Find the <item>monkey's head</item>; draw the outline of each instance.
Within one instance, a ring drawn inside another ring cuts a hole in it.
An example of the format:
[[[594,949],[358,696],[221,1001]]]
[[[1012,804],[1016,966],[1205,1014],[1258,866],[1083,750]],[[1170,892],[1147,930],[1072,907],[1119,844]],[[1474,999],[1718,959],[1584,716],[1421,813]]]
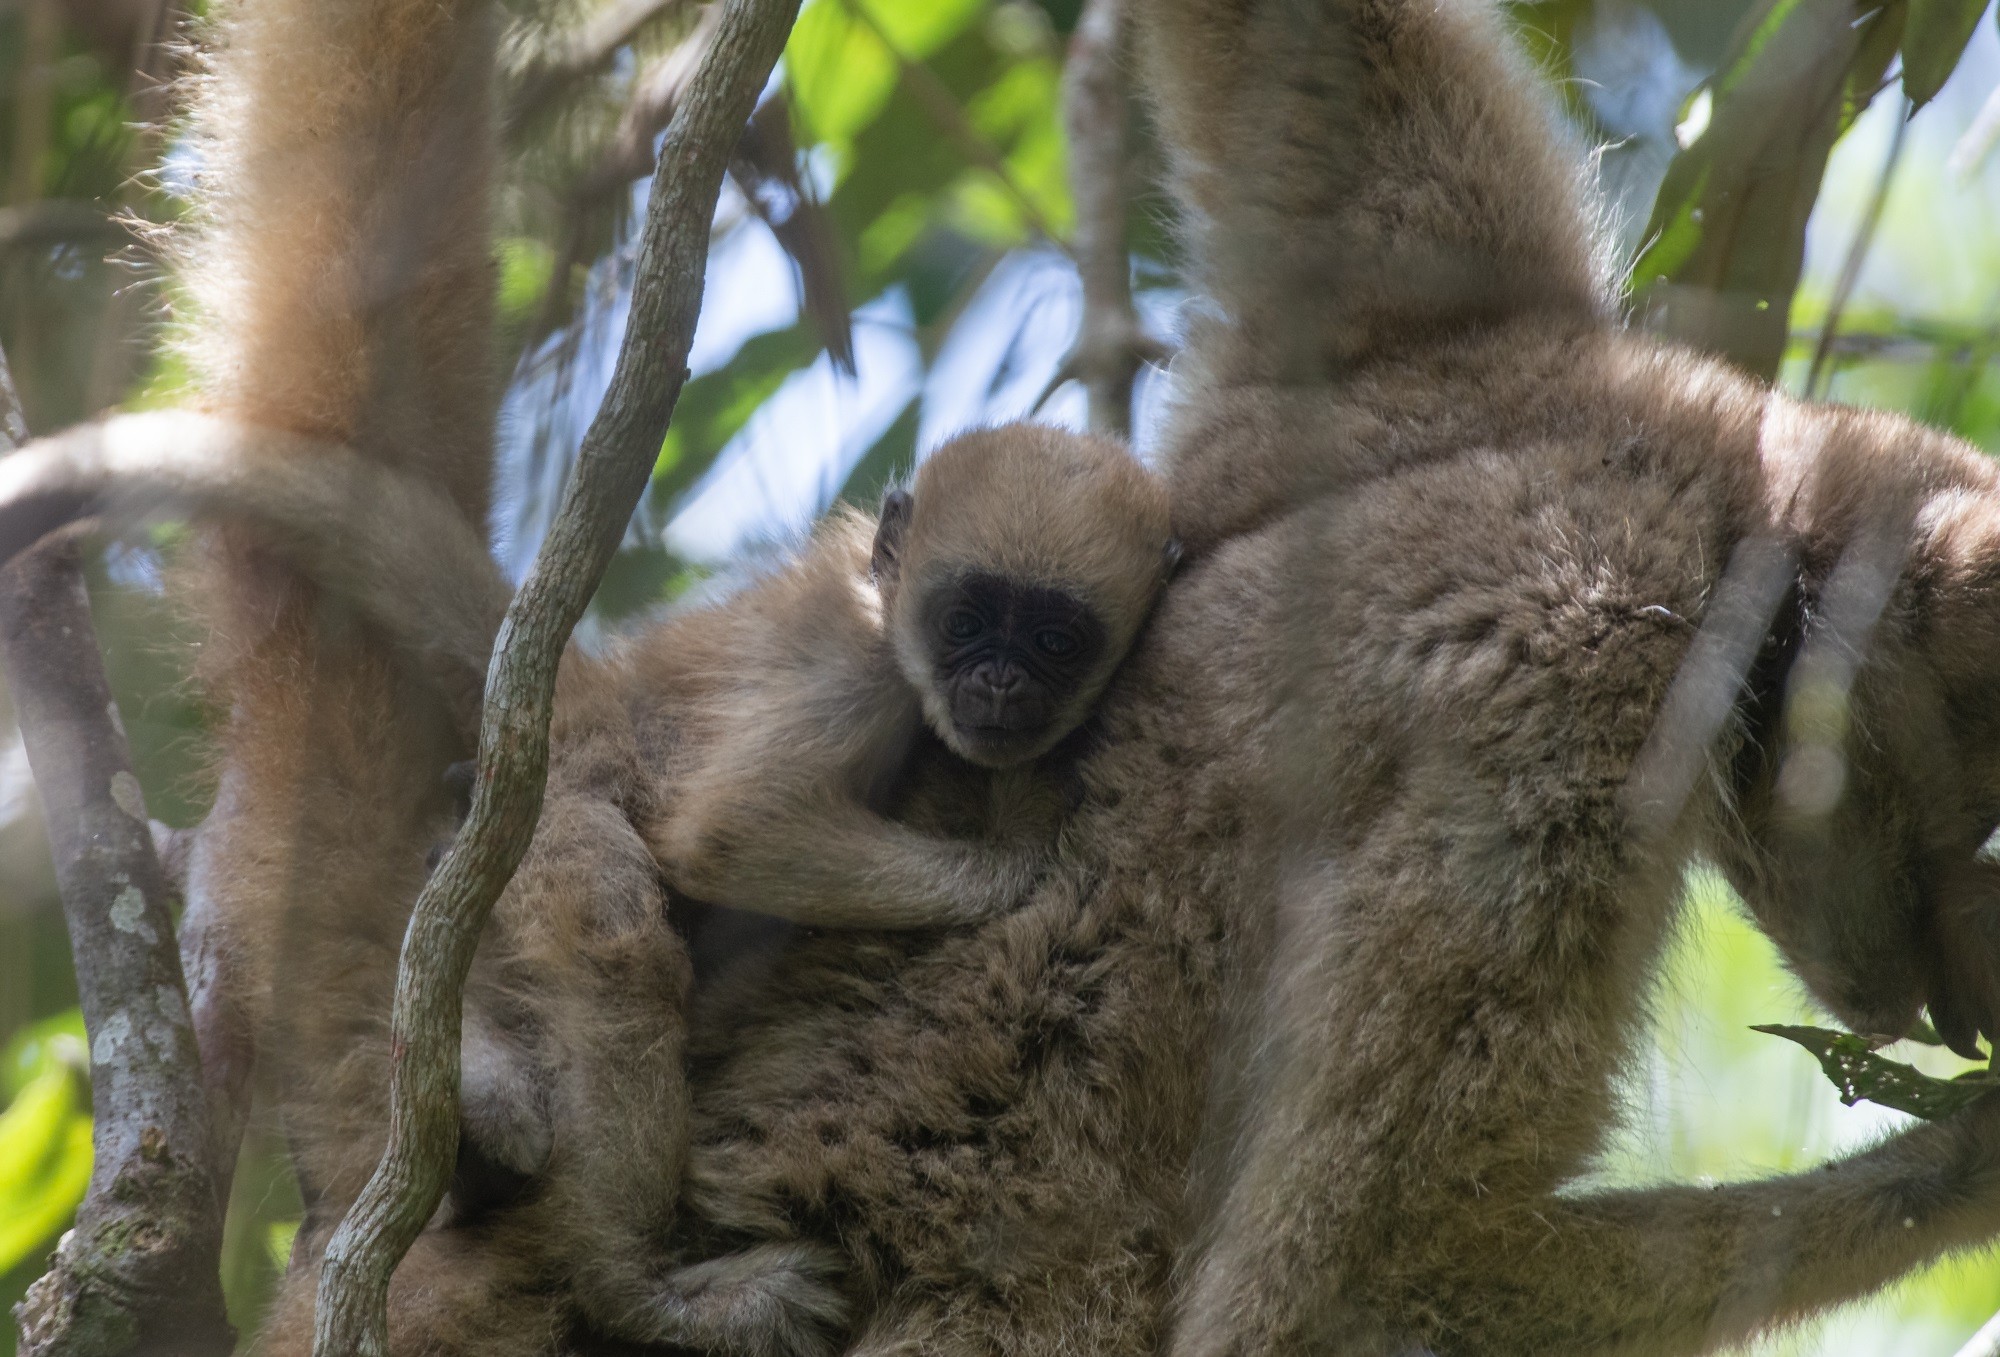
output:
[[[934,451],[919,467],[910,488],[885,497],[872,559],[899,668],[921,699],[925,720],[954,753],[980,766],[1004,767],[1040,757],[1084,721],[1134,638],[1178,558],[1164,487],[1117,442],[1021,423],[967,434]]]
[[[1738,760],[1739,816],[1754,848],[1731,872],[1762,926],[1818,999],[1855,1031],[1900,1036],[1924,1007],[1948,1044],[1970,1056],[1980,1035],[2000,1036],[2000,864],[1981,851],[2000,826],[2000,480],[1985,457],[1945,436],[1883,413],[1792,407],[1765,420],[1767,463],[1799,448],[1799,463],[1774,478],[1789,501],[1800,572],[1762,659],[1765,714]]]

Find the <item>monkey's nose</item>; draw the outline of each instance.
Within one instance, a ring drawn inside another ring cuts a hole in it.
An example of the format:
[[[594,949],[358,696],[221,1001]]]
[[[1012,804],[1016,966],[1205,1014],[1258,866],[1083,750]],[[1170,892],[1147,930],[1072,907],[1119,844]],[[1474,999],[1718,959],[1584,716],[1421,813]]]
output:
[[[997,661],[983,665],[968,676],[968,682],[961,686],[954,704],[956,718],[965,726],[1015,732],[1036,728],[1045,718],[1041,694],[1029,675],[1018,666]]]

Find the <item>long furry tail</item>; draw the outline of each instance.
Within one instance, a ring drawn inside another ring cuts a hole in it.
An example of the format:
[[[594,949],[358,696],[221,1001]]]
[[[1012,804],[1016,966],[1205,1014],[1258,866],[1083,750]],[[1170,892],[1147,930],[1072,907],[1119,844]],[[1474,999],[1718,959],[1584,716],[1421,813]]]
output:
[[[495,17],[487,0],[234,0],[221,7],[193,121],[199,152],[197,229],[179,255],[188,315],[181,339],[203,405],[263,426],[318,436],[440,483],[472,522],[484,520],[497,386],[491,347],[494,274],[488,204],[494,156],[492,85]]]
[[[168,511],[214,522],[251,526],[287,563],[388,636],[402,651],[423,661],[473,733],[490,651],[511,593],[480,538],[454,503],[430,482],[386,468],[341,445],[185,410],[121,415],[28,445],[0,462],[0,566],[53,529],[89,515],[119,521]]]
[[[1601,314],[1605,298],[1575,158],[1563,152],[1547,100],[1517,59],[1486,0],[1150,0],[1135,7],[1145,79],[1170,152],[1197,286],[1221,311],[1220,323],[1192,342],[1194,360],[1221,384],[1322,382],[1363,355],[1450,336],[1451,331],[1524,312]]]
[[[374,1165],[386,1125],[388,1018],[400,940],[431,849],[454,817],[442,770],[469,751],[464,711],[410,655],[409,634],[435,624],[437,652],[468,661],[482,649],[491,621],[491,568],[467,549],[486,510],[498,384],[492,344],[495,14],[491,0],[217,0],[193,114],[197,176],[191,235],[179,248],[179,341],[203,412],[260,431],[254,439],[193,431],[198,448],[149,461],[135,450],[119,467],[141,481],[222,507],[258,477],[264,517],[232,518],[213,534],[206,579],[189,599],[211,627],[202,666],[227,707],[220,788],[190,861],[189,891],[206,896],[224,934],[233,991],[255,1027],[259,1065],[272,1080],[314,1222],[337,1217]],[[95,456],[123,457],[111,433]]]

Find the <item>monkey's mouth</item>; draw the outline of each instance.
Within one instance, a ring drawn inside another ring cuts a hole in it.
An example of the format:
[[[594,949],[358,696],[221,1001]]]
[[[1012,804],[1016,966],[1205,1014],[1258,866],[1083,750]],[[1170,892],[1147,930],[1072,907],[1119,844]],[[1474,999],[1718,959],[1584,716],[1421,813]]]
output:
[[[1030,725],[973,724],[955,721],[953,728],[964,756],[983,764],[1003,764],[1015,761],[1037,752],[1046,730],[1046,723],[1038,721]]]
[[[1001,694],[967,686],[958,688],[952,695],[952,716],[954,727],[968,739],[988,740],[1031,739],[1046,729],[1051,716],[1051,704],[1038,694],[1017,692]]]

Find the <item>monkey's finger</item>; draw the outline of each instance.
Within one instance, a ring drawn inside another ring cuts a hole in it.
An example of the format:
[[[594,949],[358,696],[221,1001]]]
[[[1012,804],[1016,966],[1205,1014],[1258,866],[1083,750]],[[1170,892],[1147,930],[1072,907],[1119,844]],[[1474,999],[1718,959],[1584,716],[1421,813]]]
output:
[[[1965,1015],[1953,999],[1942,993],[1933,995],[1928,1006],[1932,1026],[1946,1046],[1958,1055],[1971,1060],[1979,1059],[1982,1053],[1979,1046],[1977,1025]]]
[[[453,794],[457,816],[462,821],[469,816],[478,769],[477,760],[468,760],[455,762],[447,767],[443,776],[444,786]]]

